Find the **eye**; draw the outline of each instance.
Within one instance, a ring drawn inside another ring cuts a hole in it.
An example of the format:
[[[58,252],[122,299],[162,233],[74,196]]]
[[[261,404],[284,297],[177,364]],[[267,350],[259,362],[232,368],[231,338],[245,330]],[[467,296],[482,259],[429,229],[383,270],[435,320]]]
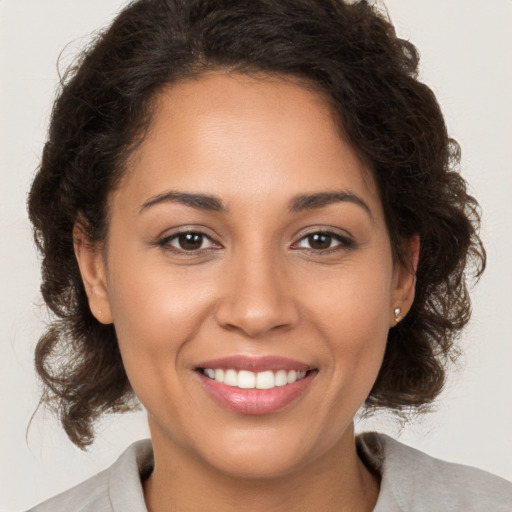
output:
[[[210,237],[203,233],[195,231],[185,231],[187,232],[182,232],[163,238],[159,243],[159,245],[173,249],[173,250],[189,252],[199,251],[216,247],[216,245]]]
[[[339,248],[348,248],[353,246],[353,242],[348,238],[333,232],[323,231],[310,233],[300,239],[296,245],[296,247],[316,251],[324,251]]]

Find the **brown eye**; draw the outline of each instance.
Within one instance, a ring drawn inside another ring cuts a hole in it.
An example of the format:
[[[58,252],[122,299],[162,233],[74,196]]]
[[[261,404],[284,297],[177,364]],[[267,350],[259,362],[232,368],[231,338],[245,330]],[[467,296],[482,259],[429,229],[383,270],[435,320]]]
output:
[[[324,250],[330,248],[333,240],[333,238],[330,234],[324,233],[315,233],[307,236],[307,241],[311,249]]]
[[[180,249],[187,251],[191,251],[198,250],[202,248],[203,242],[205,237],[200,233],[182,233],[177,236],[177,243]]]
[[[295,248],[304,249],[311,251],[330,251],[353,248],[354,244],[353,241],[349,238],[333,232],[325,231],[317,231],[306,235],[298,241],[298,243],[294,245]]]
[[[217,247],[211,238],[203,233],[194,231],[188,231],[175,234],[164,238],[157,243],[162,247],[170,249],[174,251],[183,252],[194,252]]]

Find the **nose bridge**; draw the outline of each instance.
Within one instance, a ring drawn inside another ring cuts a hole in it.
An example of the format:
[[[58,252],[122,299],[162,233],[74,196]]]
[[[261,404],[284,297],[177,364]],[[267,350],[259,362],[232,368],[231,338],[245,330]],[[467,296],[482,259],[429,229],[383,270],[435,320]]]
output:
[[[285,260],[278,252],[258,244],[258,248],[235,251],[227,266],[226,285],[219,302],[216,313],[218,323],[224,327],[239,330],[252,337],[259,336],[277,327],[284,328],[293,326],[298,320],[299,314],[298,308],[293,297]]]

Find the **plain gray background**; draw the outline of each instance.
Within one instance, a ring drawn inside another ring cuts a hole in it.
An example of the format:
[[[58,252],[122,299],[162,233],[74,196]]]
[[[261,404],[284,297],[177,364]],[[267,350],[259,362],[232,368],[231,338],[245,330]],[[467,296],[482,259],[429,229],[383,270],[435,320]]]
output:
[[[474,465],[512,480],[512,269],[512,180],[511,173],[512,151],[512,0],[389,0],[385,3],[400,35],[411,40],[421,51],[422,78],[434,89],[445,113],[450,133],[462,144],[463,172],[484,210],[483,236],[488,252],[488,269],[474,293],[474,317],[461,342],[466,352],[440,401],[438,411],[402,430],[384,415],[358,428],[376,428],[443,459]],[[26,427],[38,401],[38,389],[32,366],[32,350],[47,318],[38,293],[38,263],[25,210],[26,194],[42,148],[57,81],[56,61],[64,46],[63,65],[87,42],[89,34],[107,24],[125,2],[120,0],[0,0],[0,328],[0,405],[1,414],[0,459],[0,512],[24,509],[67,488],[110,464],[131,441],[147,435],[143,412],[108,419],[100,425],[97,441],[87,453],[82,453],[69,442],[52,417],[39,411],[26,438]]]

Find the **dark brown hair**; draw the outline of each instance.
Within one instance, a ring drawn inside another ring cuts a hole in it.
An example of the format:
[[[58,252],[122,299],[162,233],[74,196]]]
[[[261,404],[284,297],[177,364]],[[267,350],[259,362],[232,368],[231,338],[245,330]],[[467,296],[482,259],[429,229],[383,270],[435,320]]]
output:
[[[407,317],[390,331],[383,365],[366,403],[368,408],[384,407],[398,412],[424,410],[443,389],[446,363],[455,354],[454,340],[471,315],[465,277],[469,263],[473,263],[476,277],[483,270],[486,258],[477,233],[479,218],[476,201],[466,193],[466,184],[457,171],[460,149],[448,136],[443,117],[432,90],[417,80],[418,53],[412,44],[398,38],[390,22],[365,0],[349,4],[339,0],[138,0],[129,5],[66,74],[54,106],[47,143],[29,197],[29,214],[34,227],[36,243],[42,254],[42,294],[55,319],[39,341],[36,350],[36,367],[44,386],[42,401],[56,408],[69,438],[82,448],[94,439],[94,422],[100,414],[133,408],[136,403],[121,360],[114,325],[102,325],[92,316],[73,251],[72,229],[80,215],[91,241],[102,242],[106,231],[108,198],[123,173],[124,162],[143,137],[151,119],[151,102],[163,86],[209,70],[221,69],[235,72],[297,77],[312,84],[330,98],[350,142],[371,165],[380,192],[395,256],[404,261],[404,241],[417,234],[421,241],[415,300]]]

